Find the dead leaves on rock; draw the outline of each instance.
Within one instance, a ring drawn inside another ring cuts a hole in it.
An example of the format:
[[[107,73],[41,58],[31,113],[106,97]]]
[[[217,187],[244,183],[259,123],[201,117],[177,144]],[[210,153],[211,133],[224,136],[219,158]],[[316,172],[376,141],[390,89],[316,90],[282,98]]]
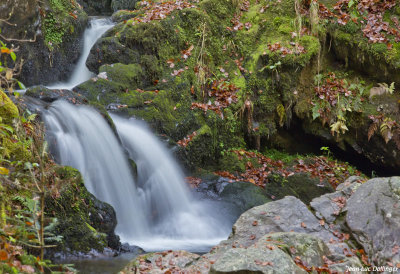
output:
[[[236,94],[239,90],[239,88],[224,79],[218,80],[213,80],[207,88],[207,92],[208,98],[213,100],[213,102],[210,100],[206,103],[193,102],[190,109],[200,109],[206,112],[210,110],[221,116],[223,119],[223,109],[226,108],[233,103],[236,103],[238,99]]]
[[[290,44],[293,48],[291,49],[283,46],[278,42],[274,43],[276,44],[268,44],[267,46],[269,51],[274,52],[279,51],[282,55],[282,57],[284,57],[289,54],[294,54],[298,55],[301,54],[306,53],[306,52],[305,48],[297,43],[291,42]]]
[[[284,163],[280,160],[273,160],[260,153],[247,151],[243,149],[238,150],[232,150],[238,157],[240,161],[245,159],[249,161],[246,164],[246,171],[241,174],[232,174],[227,171],[221,171],[215,172],[215,174],[222,177],[228,178],[232,181],[246,181],[261,187],[265,187],[266,183],[268,183],[268,176],[272,174],[278,174],[285,178],[289,177],[297,173],[306,173],[314,178],[318,178],[321,182],[325,180],[331,184],[334,188],[346,178],[352,175],[349,171],[348,164],[330,160],[323,156],[314,157],[307,160],[307,162],[301,159],[297,160],[297,163],[290,165]],[[361,175],[360,171],[355,171],[355,175]],[[255,166],[251,161],[256,160],[257,166]]]
[[[137,23],[147,23],[156,20],[160,20],[164,19],[175,10],[181,10],[187,8],[195,8],[196,6],[192,3],[188,1],[182,1],[179,0],[175,1],[156,2],[148,1],[143,1],[139,4],[143,7],[139,8],[145,12],[141,15],[132,19],[133,20],[132,25],[134,25]]]
[[[194,132],[190,134],[186,137],[184,137],[184,139],[178,141],[177,144],[183,147],[186,147],[192,140],[197,134],[197,133],[195,130]]]
[[[390,22],[384,21],[384,15],[386,11],[391,9],[396,6],[396,0],[390,0],[385,1],[365,0],[355,1],[353,0],[341,0],[336,2],[332,11],[327,8],[322,4],[319,4],[319,16],[323,18],[334,18],[339,25],[346,25],[350,20],[359,25],[364,37],[366,37],[370,43],[386,43],[389,50],[393,47],[389,42],[392,38],[396,42],[400,42],[400,34],[398,21],[398,17],[392,17]]]

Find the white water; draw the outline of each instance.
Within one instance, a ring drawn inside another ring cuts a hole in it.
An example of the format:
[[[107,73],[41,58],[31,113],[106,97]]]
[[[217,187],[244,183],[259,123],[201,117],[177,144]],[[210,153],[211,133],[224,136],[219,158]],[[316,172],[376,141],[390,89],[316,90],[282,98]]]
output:
[[[129,153],[130,158],[136,162],[138,176],[137,180],[140,205],[150,229],[150,234],[145,237],[138,237],[134,234],[130,235],[124,239],[147,250],[172,249],[199,249],[216,244],[228,236],[230,229],[230,224],[224,222],[222,216],[218,216],[217,208],[209,209],[204,202],[196,201],[190,194],[184,181],[184,175],[170,153],[152,133],[143,122],[132,119],[128,120],[112,115],[112,117],[123,145]]]
[[[98,198],[112,205],[116,211],[118,223],[116,233],[121,236],[121,240],[141,247],[148,251],[170,249],[184,249],[194,251],[206,251],[211,246],[228,236],[230,229],[230,224],[223,221],[223,217],[217,216],[216,209],[208,208],[206,204],[195,200],[190,194],[185,184],[181,170],[167,150],[155,136],[142,124],[137,121],[124,119],[113,115],[112,117],[123,145],[137,165],[137,182],[134,181],[127,157],[117,138],[101,115],[91,108],[84,106],[75,106],[63,101],[56,101],[44,115],[50,145],[54,154],[61,164],[72,166],[80,170],[84,177],[86,188]]]
[[[68,89],[70,90],[76,86],[90,79],[94,74],[87,69],[86,65],[86,61],[91,49],[96,42],[105,32],[111,28],[114,24],[110,19],[100,18],[96,19],[92,19],[90,22],[90,26],[85,30],[84,35],[83,50],[74,70],[74,71],[70,78],[65,82],[56,83],[47,87],[53,89]]]

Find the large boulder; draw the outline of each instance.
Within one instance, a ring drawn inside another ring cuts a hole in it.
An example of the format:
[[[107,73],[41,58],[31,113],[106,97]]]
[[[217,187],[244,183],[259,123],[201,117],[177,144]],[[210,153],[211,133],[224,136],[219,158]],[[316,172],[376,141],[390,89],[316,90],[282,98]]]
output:
[[[344,259],[346,254],[350,253],[350,247],[346,244],[342,235],[329,231],[329,227],[319,221],[311,212],[303,202],[293,196],[288,196],[283,199],[255,207],[243,213],[233,226],[229,240],[237,245],[248,246],[255,243],[256,240],[260,239],[263,235],[274,232],[296,232],[303,233],[318,237],[326,242],[331,252],[338,258]]]
[[[8,18],[7,22],[0,20],[0,25],[3,42],[9,45],[13,44],[18,49],[17,56],[17,63],[21,62],[23,65],[18,79],[27,86],[38,84],[47,84],[66,79],[70,75],[81,52],[82,46],[82,41],[81,36],[87,25],[88,18],[86,14],[74,0],[70,1],[51,1],[47,0],[43,1],[27,0],[4,0],[0,5],[0,18],[4,19]]]
[[[347,200],[347,211],[346,222],[354,237],[364,248],[373,263],[378,266],[382,266],[386,265],[391,266],[400,264],[400,177],[392,177],[390,178],[378,178],[372,179],[360,186],[354,194]]]

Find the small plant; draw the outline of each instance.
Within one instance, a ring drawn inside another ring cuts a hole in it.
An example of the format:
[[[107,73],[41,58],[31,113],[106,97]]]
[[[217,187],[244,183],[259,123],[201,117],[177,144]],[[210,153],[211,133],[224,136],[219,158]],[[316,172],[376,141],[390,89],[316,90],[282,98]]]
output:
[[[335,74],[331,72],[325,77],[320,74],[316,75],[315,80],[316,85],[315,88],[315,98],[312,102],[312,116],[313,120],[320,118],[323,125],[327,124],[330,126],[332,135],[338,134],[336,135],[344,134],[348,129],[346,122],[346,113],[356,111],[361,113],[362,97],[365,92],[363,82],[350,84],[344,79],[337,78]]]
[[[382,114],[380,115],[370,115],[369,117],[372,121],[372,122],[368,130],[368,141],[370,140],[373,135],[377,132],[381,133],[380,134],[384,139],[387,144],[390,140],[394,140],[398,149],[400,150],[400,127],[398,123],[390,117],[386,117]]]
[[[329,158],[331,154],[330,148],[326,146],[321,147],[320,149],[323,153],[324,154]]]

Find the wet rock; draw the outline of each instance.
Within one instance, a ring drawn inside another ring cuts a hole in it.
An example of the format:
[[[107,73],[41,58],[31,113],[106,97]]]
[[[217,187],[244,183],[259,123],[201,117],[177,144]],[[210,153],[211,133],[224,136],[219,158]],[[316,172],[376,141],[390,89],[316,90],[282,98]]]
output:
[[[137,246],[131,245],[128,243],[123,243],[122,245],[121,243],[120,250],[118,251],[126,253],[130,253],[141,254],[146,252],[141,248]]]
[[[61,89],[49,89],[43,86],[38,86],[27,89],[25,95],[38,99],[48,103],[51,103],[59,99],[63,99],[70,102],[70,103],[77,104],[84,104],[88,102],[86,98],[82,95],[73,91],[69,90]]]
[[[386,265],[389,261],[395,265],[400,263],[400,177],[393,177],[389,178],[378,178],[372,179],[360,186],[347,202],[347,211],[346,222],[356,240],[363,246],[373,263],[378,266]]]

